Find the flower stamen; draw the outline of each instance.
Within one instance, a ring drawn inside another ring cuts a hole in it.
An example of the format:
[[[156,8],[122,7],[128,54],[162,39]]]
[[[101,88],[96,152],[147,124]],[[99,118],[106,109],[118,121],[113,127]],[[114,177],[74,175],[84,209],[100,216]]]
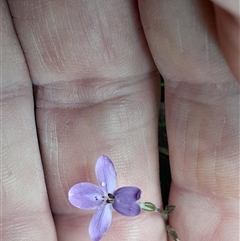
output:
[[[110,193],[108,193],[108,200],[107,198],[106,203],[113,203],[115,198],[114,195],[113,195]]]

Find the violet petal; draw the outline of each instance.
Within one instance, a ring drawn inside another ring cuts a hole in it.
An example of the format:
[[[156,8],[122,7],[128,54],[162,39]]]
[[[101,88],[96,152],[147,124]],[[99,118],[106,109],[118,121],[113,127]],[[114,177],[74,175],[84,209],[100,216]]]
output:
[[[105,235],[109,228],[111,223],[112,217],[112,208],[110,204],[104,205],[106,204],[104,204],[99,207],[93,216],[90,222],[89,229],[89,234],[92,240],[94,241],[98,241]]]
[[[135,187],[123,187],[115,191],[114,195],[115,197],[113,204],[112,204],[114,209],[121,214],[127,216],[135,216],[139,214],[141,210],[139,205],[135,202],[140,199],[141,195],[141,191],[139,188]]]
[[[116,185],[116,174],[114,166],[112,162],[108,157],[103,155],[99,157],[96,164],[95,169],[96,176],[100,186],[106,193],[112,193],[115,191]]]
[[[81,209],[87,210],[96,208],[102,204],[103,203],[104,195],[103,191],[96,185],[95,185],[91,183],[84,182],[76,184],[69,189],[68,197],[69,201],[72,205]]]

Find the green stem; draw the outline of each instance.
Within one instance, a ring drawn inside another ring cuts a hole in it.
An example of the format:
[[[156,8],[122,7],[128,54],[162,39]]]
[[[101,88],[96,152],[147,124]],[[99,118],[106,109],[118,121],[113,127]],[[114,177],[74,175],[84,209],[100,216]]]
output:
[[[168,217],[169,219],[169,214],[170,214],[174,211],[175,207],[176,206],[170,205],[166,206],[165,209],[163,209],[156,207],[153,203],[149,202],[143,202],[145,203],[140,202],[138,203],[141,209],[145,211],[152,212],[157,212],[161,214],[166,224],[166,228],[169,236],[170,236],[173,241],[180,241],[180,240],[177,233],[169,224]]]

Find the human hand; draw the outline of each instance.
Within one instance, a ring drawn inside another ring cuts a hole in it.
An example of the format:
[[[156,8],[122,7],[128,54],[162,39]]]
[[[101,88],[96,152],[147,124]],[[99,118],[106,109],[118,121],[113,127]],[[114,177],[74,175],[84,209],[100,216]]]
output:
[[[224,12],[215,6],[216,10],[217,26],[215,22],[213,5],[209,2],[201,5],[192,1],[139,1],[139,9],[136,1],[81,1],[11,1],[2,4],[2,107],[3,127],[2,138],[3,218],[3,241],[22,240],[39,240],[62,241],[89,240],[88,227],[92,212],[81,211],[71,206],[67,199],[67,192],[72,185],[82,181],[95,182],[94,165],[99,155],[106,154],[113,160],[118,173],[118,187],[129,185],[138,186],[142,191],[142,200],[161,205],[159,185],[157,141],[157,128],[159,93],[158,82],[158,69],[165,78],[167,123],[173,182],[169,202],[177,206],[172,216],[171,224],[178,232],[181,240],[237,240],[238,235],[239,184],[238,180],[239,158],[239,86],[230,72],[218,46],[217,32],[229,30],[229,35],[219,35],[228,64],[234,75],[238,77],[236,65],[239,54],[238,43],[233,44],[239,29],[231,19],[231,13]],[[126,218],[114,212],[111,228],[103,240],[167,240],[163,219],[156,215],[144,213],[135,218]],[[227,46],[233,47],[235,51],[228,51]],[[14,28],[11,20],[9,10],[13,16]]]

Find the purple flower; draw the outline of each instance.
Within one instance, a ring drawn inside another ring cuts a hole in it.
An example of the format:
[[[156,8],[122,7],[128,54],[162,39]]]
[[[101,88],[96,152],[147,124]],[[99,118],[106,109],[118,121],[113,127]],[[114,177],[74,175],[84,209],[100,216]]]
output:
[[[114,166],[112,162],[108,157],[103,155],[98,158],[95,168],[95,171],[99,186],[95,185],[91,183],[84,182],[76,184],[69,190],[68,197],[71,204],[76,207],[84,210],[97,209],[90,222],[89,229],[89,235],[93,241],[99,241],[105,234],[108,230],[110,226],[112,217],[112,207],[118,212],[123,215],[128,216],[135,216],[139,214],[141,210],[140,206],[137,202],[140,198],[141,194],[141,190],[139,188],[130,186],[120,188],[115,191],[116,185],[116,174]]]

